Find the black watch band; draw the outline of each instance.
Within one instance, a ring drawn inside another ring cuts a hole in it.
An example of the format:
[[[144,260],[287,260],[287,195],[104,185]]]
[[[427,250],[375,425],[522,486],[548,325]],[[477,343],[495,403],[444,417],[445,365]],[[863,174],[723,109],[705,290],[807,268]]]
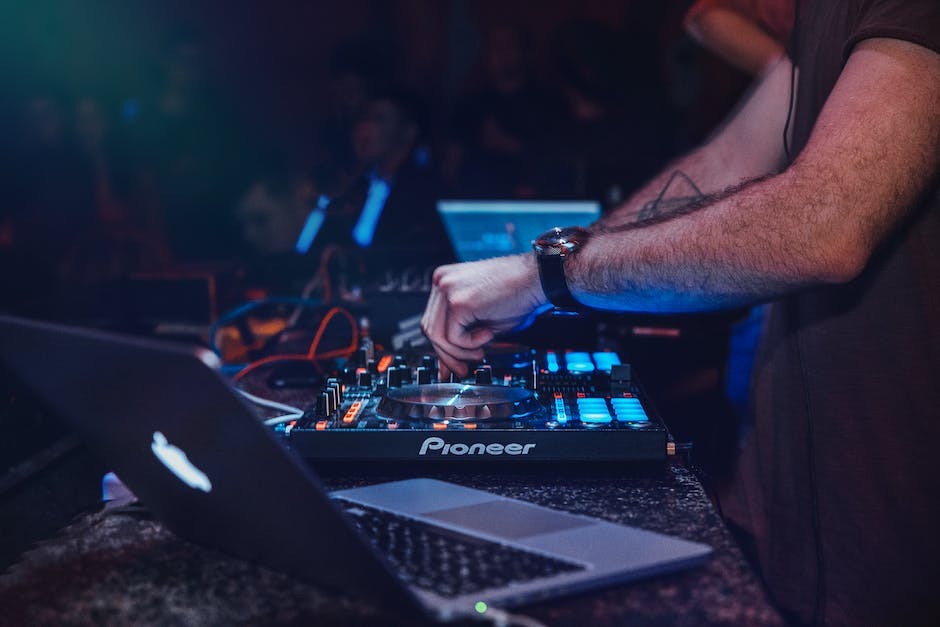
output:
[[[573,297],[566,280],[564,268],[565,255],[551,255],[538,257],[539,274],[542,288],[548,300],[555,308],[572,311],[583,309],[582,305]]]
[[[536,257],[542,289],[550,303],[558,310],[580,311],[586,308],[574,298],[567,283],[565,271],[565,259],[575,254],[589,238],[590,234],[586,229],[576,227],[556,227],[540,235],[532,244]]]

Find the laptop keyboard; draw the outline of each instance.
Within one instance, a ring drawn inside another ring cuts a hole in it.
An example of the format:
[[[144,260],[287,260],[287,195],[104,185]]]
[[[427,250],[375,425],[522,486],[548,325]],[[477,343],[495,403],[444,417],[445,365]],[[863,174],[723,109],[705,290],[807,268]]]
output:
[[[569,572],[584,570],[584,566],[479,538],[399,515],[336,498],[365,537],[369,538],[378,551],[386,556],[406,582],[446,597],[453,597],[514,583],[525,582]]]

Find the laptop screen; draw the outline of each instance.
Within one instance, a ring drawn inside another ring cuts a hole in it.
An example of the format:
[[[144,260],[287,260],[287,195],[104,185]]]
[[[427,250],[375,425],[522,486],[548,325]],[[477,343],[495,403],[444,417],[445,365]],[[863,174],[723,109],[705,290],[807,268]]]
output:
[[[542,233],[556,226],[586,226],[600,217],[600,204],[593,201],[484,201],[443,200],[438,202],[437,208],[459,261],[470,261],[531,251],[531,242]]]

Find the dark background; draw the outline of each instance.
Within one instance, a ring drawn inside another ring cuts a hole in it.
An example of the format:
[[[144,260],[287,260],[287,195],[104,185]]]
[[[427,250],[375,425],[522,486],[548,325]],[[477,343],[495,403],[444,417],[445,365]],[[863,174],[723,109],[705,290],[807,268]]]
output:
[[[0,190],[0,307],[22,313],[70,319],[70,313],[57,294],[79,282],[132,271],[224,265],[244,256],[245,248],[232,214],[235,203],[257,176],[277,170],[310,172],[325,191],[334,181],[320,142],[336,100],[335,66],[342,57],[366,65],[378,80],[406,85],[420,93],[429,107],[432,164],[441,169],[449,145],[460,133],[453,120],[463,98],[481,85],[485,35],[497,26],[512,27],[524,37],[530,81],[555,99],[574,76],[611,105],[602,141],[560,124],[539,133],[564,175],[548,174],[525,189],[526,197],[620,197],[666,160],[691,145],[719,120],[746,80],[694,45],[682,32],[681,21],[688,2],[629,2],[624,0],[528,1],[348,0],[341,2],[232,1],[133,3],[110,0],[6,3],[0,13],[0,134],[3,138]],[[116,211],[125,227],[143,236],[145,253],[118,255],[119,261],[84,263],[84,249],[96,247],[97,233]],[[620,169],[593,186],[578,177],[579,160],[603,154]],[[442,195],[453,181],[443,174]]]
[[[106,314],[127,306],[113,283],[135,273],[207,273],[219,279],[216,305],[222,311],[250,297],[237,283],[252,259],[235,218],[235,206],[254,180],[277,173],[303,173],[325,194],[338,187],[336,157],[323,138],[344,142],[341,125],[335,124],[340,71],[351,64],[366,71],[375,83],[406,85],[422,97],[430,114],[427,142],[442,196],[597,199],[608,208],[669,159],[698,142],[724,115],[748,80],[697,46],[681,30],[688,1],[590,0],[354,0],[306,2],[230,0],[140,2],[35,0],[3,3],[0,11],[0,311],[88,324],[114,323]],[[68,517],[97,499],[95,483],[100,474],[63,436],[62,428],[5,377],[0,377],[0,495],[5,521],[35,520],[28,536],[0,552],[0,567],[29,541],[51,533]],[[486,82],[483,57],[489,32],[509,28],[522,40],[528,80],[540,98],[531,98],[524,119],[556,121],[533,129],[529,141],[539,149],[525,183],[494,193],[486,177],[461,177],[447,167],[452,147],[468,139],[460,123],[461,108]],[[683,321],[684,341],[666,347],[658,340],[634,340],[633,359],[647,362],[646,377],[663,389],[661,411],[677,415],[703,404],[696,390],[719,391],[726,327],[695,317]],[[606,113],[599,124],[580,126],[565,113],[564,94],[573,84],[604,105]],[[622,339],[635,321],[608,324],[607,332]]]

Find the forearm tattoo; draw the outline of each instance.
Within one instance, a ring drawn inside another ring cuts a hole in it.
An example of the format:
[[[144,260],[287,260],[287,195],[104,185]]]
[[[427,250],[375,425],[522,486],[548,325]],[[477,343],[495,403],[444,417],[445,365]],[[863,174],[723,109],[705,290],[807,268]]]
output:
[[[597,225],[597,231],[602,232],[619,232],[658,222],[660,218],[671,216],[677,211],[704,198],[704,194],[692,179],[686,174],[680,170],[675,170],[671,174],[662,189],[656,197],[644,203],[636,215],[636,219],[632,222],[615,226]],[[681,178],[688,182],[694,192],[694,194],[664,198],[675,181]]]
[[[741,183],[714,194],[704,194],[691,178],[679,170],[675,170],[669,178],[663,189],[656,198],[644,204],[634,221],[618,225],[608,225],[597,223],[589,229],[595,234],[614,233],[629,231],[648,227],[696,212],[753,184],[771,177],[771,175],[755,178]],[[664,200],[663,197],[670,186],[677,177],[684,177],[695,191],[695,195],[676,197]]]

